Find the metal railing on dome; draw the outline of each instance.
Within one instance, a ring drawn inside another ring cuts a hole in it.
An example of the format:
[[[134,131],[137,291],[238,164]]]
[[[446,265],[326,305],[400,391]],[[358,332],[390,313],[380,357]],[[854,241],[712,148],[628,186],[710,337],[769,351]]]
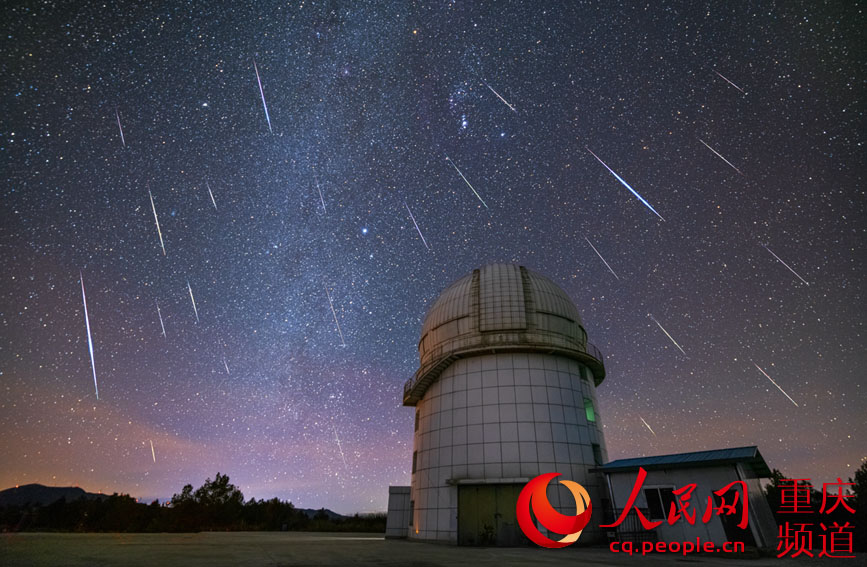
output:
[[[587,354],[601,363],[604,361],[603,355],[600,349],[590,342],[586,342],[585,349],[586,354]]]
[[[430,363],[423,368],[419,369],[414,376],[406,381],[404,385],[404,401],[406,401],[419,378],[426,374],[429,369],[444,361],[441,353],[443,349],[443,345],[438,345],[434,350],[433,356],[428,353],[428,359],[436,362]],[[586,342],[584,346],[584,351],[587,356],[596,360],[600,365],[604,365],[604,358],[601,350],[590,342]],[[453,355],[450,355],[451,358],[457,358]]]

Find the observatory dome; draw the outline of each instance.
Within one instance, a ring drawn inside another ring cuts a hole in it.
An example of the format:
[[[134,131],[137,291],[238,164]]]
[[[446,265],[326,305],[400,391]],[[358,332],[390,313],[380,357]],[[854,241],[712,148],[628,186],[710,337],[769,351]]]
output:
[[[597,386],[603,381],[605,373],[601,352],[589,343],[578,310],[565,292],[549,279],[522,266],[507,264],[490,264],[477,269],[451,284],[431,306],[424,321],[419,342],[420,369],[405,387],[405,404],[421,399],[427,386],[455,359],[487,352],[541,352],[566,356],[578,360],[590,368]]]

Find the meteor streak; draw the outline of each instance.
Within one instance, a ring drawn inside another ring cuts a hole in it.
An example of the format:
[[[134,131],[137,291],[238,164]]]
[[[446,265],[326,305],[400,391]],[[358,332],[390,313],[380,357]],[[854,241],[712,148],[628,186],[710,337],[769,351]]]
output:
[[[315,182],[320,198],[321,203],[323,207],[323,212],[327,214],[327,211],[325,203],[323,194],[318,180],[318,176],[316,174],[314,169],[314,178]]]
[[[264,93],[257,65],[256,64],[255,59],[253,59],[255,72],[256,72],[257,80],[262,100],[264,111],[269,128],[269,132],[273,133],[267,106],[264,95]]]
[[[507,101],[496,91],[487,83],[484,81],[482,81],[485,86],[492,92],[505,104],[509,107],[512,111],[517,113],[517,111],[515,107]]]
[[[155,463],[156,462],[155,455],[154,447],[153,442],[154,441],[150,440],[150,445],[152,453],[153,462]]]
[[[446,158],[451,164],[465,182],[470,188],[476,196],[487,209],[488,207],[485,202],[479,194],[474,188],[463,174],[451,159],[446,155]]]
[[[343,347],[347,347],[345,341],[336,313],[335,309],[334,309],[332,300],[329,291],[326,285],[325,289],[329,302],[330,307],[332,312]]]
[[[739,174],[743,175],[743,173],[723,156],[705,142],[699,138],[699,141],[709,149],[731,167],[736,170]]]
[[[348,469],[347,463],[345,457],[339,437],[336,430],[336,428],[332,423],[332,426],[335,437],[337,444],[345,469]]]
[[[793,269],[785,262],[780,258],[772,251],[771,251],[767,245],[761,244],[764,248],[790,271],[804,283],[809,287],[809,283],[803,278]]]
[[[656,319],[652,314],[647,314],[657,325],[671,341],[682,353],[685,357],[686,355],[685,351],[682,348],[664,328]]]
[[[154,216],[160,242],[164,256],[166,256],[166,252],[160,227],[151,191],[148,190]]]
[[[586,236],[585,239],[597,255],[603,262],[615,278],[619,280],[619,278],[608,263],[602,256],[596,248],[589,240]]]
[[[724,80],[742,93],[746,95],[745,91],[731,81],[721,74],[715,70],[714,71],[715,73]]]
[[[408,205],[405,200],[405,206],[423,242],[427,249],[430,250],[430,248],[420,230],[419,226],[416,221]]]
[[[188,285],[189,294],[191,298],[192,305],[195,313],[197,325],[199,322],[199,318],[195,301],[191,287],[189,281],[188,282],[187,281]]]
[[[99,399],[97,378],[96,374],[92,339],[87,308],[85,290],[82,273],[80,271],[80,278],[84,310],[88,340],[88,344],[93,376],[95,391],[97,400]]]
[[[229,375],[230,374],[226,359],[225,360],[225,356],[223,359],[224,365],[227,375]]]
[[[799,406],[779,385],[760,367],[754,362],[755,367],[775,386],[797,407]]]
[[[117,122],[119,129],[123,147],[125,147],[125,141],[123,132],[119,116],[119,112],[116,108],[116,114]]]
[[[159,319],[161,325],[163,337],[166,338],[166,333],[160,309],[158,302],[158,300],[155,300]]]
[[[666,221],[647,201],[624,180],[608,166],[588,147],[585,148],[613,175],[635,196],[648,208],[662,220]]]
[[[208,190],[210,198],[215,209],[216,210],[217,210],[217,206],[215,202],[214,196],[207,180],[206,181],[206,186]]]
[[[652,434],[656,437],[656,434],[646,421],[639,415],[639,417],[642,422]]]

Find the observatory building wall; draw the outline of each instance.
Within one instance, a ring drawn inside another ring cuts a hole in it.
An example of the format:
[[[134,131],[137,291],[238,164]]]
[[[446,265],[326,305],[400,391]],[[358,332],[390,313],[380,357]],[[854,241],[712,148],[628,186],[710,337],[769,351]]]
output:
[[[412,488],[413,514],[409,537],[458,543],[458,499],[460,486],[475,484],[523,484],[540,474],[555,471],[584,485],[596,503],[603,497],[602,476],[588,471],[607,460],[592,375],[587,367],[570,358],[532,353],[484,354],[459,360],[451,364],[431,386],[417,405]],[[550,499],[555,507],[574,514],[574,503],[568,491],[560,503],[560,493],[553,484]]]
[[[472,545],[521,545],[529,542],[517,525],[516,502],[525,483],[542,474],[554,472],[585,487],[600,512],[608,493],[603,490],[603,476],[595,469],[607,460],[595,390],[605,378],[604,358],[598,348],[589,343],[577,308],[564,290],[547,278],[518,265],[490,264],[473,271],[449,285],[431,305],[422,326],[419,343],[419,370],[404,384],[403,403],[416,411],[407,536],[414,539]],[[570,491],[555,481],[548,485],[549,502],[563,514],[575,515],[578,507]],[[587,528],[580,541],[588,543],[598,538],[593,528]]]

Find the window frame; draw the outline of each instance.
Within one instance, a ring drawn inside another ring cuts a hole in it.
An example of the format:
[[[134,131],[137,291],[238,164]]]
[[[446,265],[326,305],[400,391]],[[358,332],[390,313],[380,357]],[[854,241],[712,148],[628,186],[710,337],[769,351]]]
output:
[[[595,465],[600,466],[604,464],[604,462],[601,450],[601,443],[591,443]]]
[[[643,493],[648,510],[649,520],[653,521],[658,520],[667,520],[671,505],[676,499],[673,492],[676,488],[674,485],[648,485],[643,487]],[[656,516],[647,495],[647,491],[653,491],[656,496],[656,503],[659,505],[662,512],[662,517]],[[663,497],[663,490],[669,491],[670,499]]]
[[[584,396],[584,405],[585,417],[588,423],[596,423],[596,410],[594,402],[591,397]]]

